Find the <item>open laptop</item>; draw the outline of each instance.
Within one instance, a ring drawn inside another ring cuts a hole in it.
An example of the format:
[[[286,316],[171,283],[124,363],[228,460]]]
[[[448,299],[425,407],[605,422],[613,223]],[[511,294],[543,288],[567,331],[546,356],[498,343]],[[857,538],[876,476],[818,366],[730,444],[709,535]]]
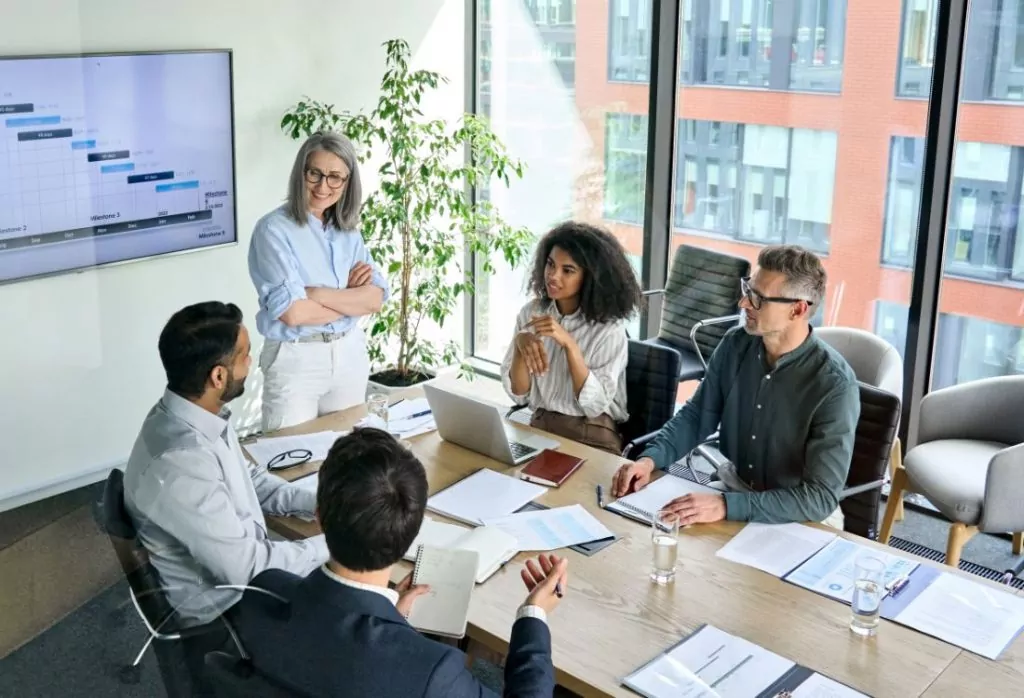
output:
[[[500,409],[495,405],[437,387],[428,383],[422,386],[436,424],[439,435],[446,440],[509,465],[518,465],[533,458],[543,449],[559,447],[558,441],[518,429],[505,422]]]

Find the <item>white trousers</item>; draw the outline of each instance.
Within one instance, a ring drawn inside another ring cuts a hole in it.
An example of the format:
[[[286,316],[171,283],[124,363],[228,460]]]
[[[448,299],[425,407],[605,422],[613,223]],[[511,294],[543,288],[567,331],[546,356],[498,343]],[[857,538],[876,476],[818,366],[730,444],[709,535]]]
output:
[[[331,412],[345,409],[364,402],[369,378],[369,362],[364,331],[357,326],[344,336],[329,343],[320,342],[300,343],[266,340],[261,352],[259,365],[264,375],[262,399],[262,430],[267,432],[299,424]]]

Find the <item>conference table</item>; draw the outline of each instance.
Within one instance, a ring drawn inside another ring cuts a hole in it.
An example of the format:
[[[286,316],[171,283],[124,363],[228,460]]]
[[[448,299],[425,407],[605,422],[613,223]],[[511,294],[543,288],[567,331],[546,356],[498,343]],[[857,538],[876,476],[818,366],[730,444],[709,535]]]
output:
[[[751,568],[718,558],[715,553],[743,527],[734,521],[691,526],[680,532],[677,575],[674,583],[662,586],[648,580],[652,556],[649,527],[597,507],[595,488],[599,483],[607,489],[622,459],[558,436],[561,451],[585,458],[586,462],[562,487],[545,492],[537,501],[551,507],[579,503],[622,539],[590,557],[567,550],[556,552],[569,557],[569,583],[565,598],[549,617],[557,682],[581,696],[636,696],[620,684],[621,679],[706,623],[752,642],[869,695],[883,697],[1024,696],[1024,640],[1019,637],[995,662],[884,619],[875,638],[862,638],[849,632],[850,607]],[[532,553],[521,553],[473,592],[467,632],[470,641],[497,653],[505,654],[515,614],[527,593],[518,572]],[[518,470],[442,440],[435,431],[407,441],[426,469],[431,494],[484,467],[515,476]],[[362,405],[275,433],[280,435],[351,429],[366,413]],[[480,378],[470,381],[452,377],[434,379],[438,385],[499,404],[510,404],[496,381]],[[275,532],[292,540],[318,534],[317,524],[290,517],[271,517],[269,524]],[[295,479],[318,469],[318,462],[287,470],[286,478]],[[395,568],[395,582],[409,571],[410,564],[402,562]],[[397,392],[392,398],[421,396],[419,388]],[[846,537],[870,546],[885,547],[845,532]],[[922,564],[951,569],[917,557]],[[981,584],[995,584],[970,576]]]

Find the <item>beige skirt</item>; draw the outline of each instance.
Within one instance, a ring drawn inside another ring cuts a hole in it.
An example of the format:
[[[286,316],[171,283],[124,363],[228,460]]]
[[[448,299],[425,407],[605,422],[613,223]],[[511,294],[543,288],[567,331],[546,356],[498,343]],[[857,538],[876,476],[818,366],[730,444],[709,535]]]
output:
[[[622,440],[616,424],[608,414],[602,414],[595,418],[570,416],[557,412],[536,408],[532,414],[530,426],[561,436],[616,455],[621,455],[622,447]]]

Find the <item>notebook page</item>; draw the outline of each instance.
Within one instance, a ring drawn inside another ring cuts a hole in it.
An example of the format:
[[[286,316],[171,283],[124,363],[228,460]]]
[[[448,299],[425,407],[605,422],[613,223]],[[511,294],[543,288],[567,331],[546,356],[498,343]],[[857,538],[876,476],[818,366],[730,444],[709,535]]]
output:
[[[479,556],[477,552],[424,546],[419,550],[413,583],[430,585],[430,591],[416,599],[409,617],[410,624],[421,631],[461,638],[465,631],[472,591],[475,585]]]
[[[721,494],[721,492],[706,486],[667,473],[659,479],[637,492],[632,493],[609,504],[606,508],[626,515],[632,518],[643,518],[649,521],[655,512],[659,511],[672,500],[683,495],[693,493],[708,493]]]
[[[514,537],[499,529],[488,526],[484,526],[472,530],[458,539],[453,546],[459,549],[478,552],[479,561],[475,582],[482,583],[504,563],[519,552],[518,542]]]
[[[487,469],[482,469],[429,498],[427,504],[429,510],[475,526],[481,524],[483,519],[506,515],[512,513],[547,491],[547,488],[515,478]]]
[[[424,517],[420,530],[411,546],[404,556],[405,560],[414,560],[418,549],[421,544],[442,548],[452,548],[461,537],[470,530],[464,526],[436,521],[428,517]]]

